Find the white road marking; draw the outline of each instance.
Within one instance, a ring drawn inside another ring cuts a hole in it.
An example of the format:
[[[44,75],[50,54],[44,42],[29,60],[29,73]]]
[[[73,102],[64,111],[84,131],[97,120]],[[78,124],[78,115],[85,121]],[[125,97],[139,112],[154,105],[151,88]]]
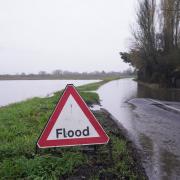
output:
[[[174,107],[167,105],[159,101],[152,99],[148,99],[158,104],[160,104],[170,109],[180,112],[180,109],[178,109]]]

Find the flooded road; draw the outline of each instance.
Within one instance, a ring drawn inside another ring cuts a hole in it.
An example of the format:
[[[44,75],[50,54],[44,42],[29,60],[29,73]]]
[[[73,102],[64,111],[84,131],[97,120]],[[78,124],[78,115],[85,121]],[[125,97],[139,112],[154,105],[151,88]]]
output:
[[[149,179],[156,180],[163,180],[180,179],[180,113],[164,107],[155,101],[151,100],[154,98],[156,99],[167,100],[179,100],[179,93],[175,92],[171,92],[167,93],[166,91],[155,92],[142,86],[138,86],[136,82],[131,79],[121,79],[106,84],[99,89],[98,93],[100,97],[102,106],[110,112],[128,131],[129,136],[141,151],[141,155],[144,166]],[[168,103],[175,107],[179,107],[180,103],[169,102],[171,103]]]

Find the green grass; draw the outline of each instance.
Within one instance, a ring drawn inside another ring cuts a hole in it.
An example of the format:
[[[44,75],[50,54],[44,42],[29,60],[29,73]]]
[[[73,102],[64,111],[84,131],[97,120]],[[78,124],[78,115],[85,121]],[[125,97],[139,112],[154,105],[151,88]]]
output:
[[[114,80],[119,79],[121,78],[115,78],[117,79],[113,78],[107,78],[103,80],[98,82],[92,83],[85,85],[79,86],[77,89],[80,91],[95,91],[101,86],[108,82]]]
[[[145,179],[145,177],[141,174],[142,173],[137,171],[136,163],[132,155],[132,150],[129,146],[128,142],[121,133],[116,124],[108,119],[106,114],[101,113],[95,113],[95,115],[103,126],[106,132],[110,137],[110,141],[109,145],[99,146],[98,151],[99,152],[97,160],[100,163],[106,162],[110,161],[110,165],[106,168],[97,173],[98,175],[102,173],[106,175],[107,174],[112,174],[115,179],[129,179],[133,180],[137,179],[138,180]],[[112,156],[111,158],[109,154],[110,150],[112,152]]]
[[[86,154],[82,153],[80,147],[62,148],[54,148],[41,150],[36,154],[35,148],[36,142],[43,128],[52,112],[62,93],[63,92],[57,92],[53,97],[47,98],[35,98],[22,102],[13,104],[6,107],[0,108],[0,179],[58,179],[64,177],[68,177],[72,175],[77,171],[78,167],[91,163],[92,159]],[[129,165],[132,161],[130,156],[127,150],[126,143],[124,140],[119,139],[111,133],[110,127],[108,125],[107,131],[112,140],[113,150],[113,159],[123,160],[122,162],[118,161],[115,166],[104,170],[105,171],[112,171],[117,174],[120,172],[120,175],[124,177],[137,177],[134,171],[131,171]],[[95,89],[105,82],[96,83],[78,88],[80,93],[83,98],[89,105],[95,103],[99,103],[99,96],[93,92],[84,92],[83,90]],[[104,162],[108,161],[107,155],[108,151],[108,145],[99,146],[99,151],[98,160]],[[96,114],[96,115],[103,125],[104,116]],[[99,175],[102,170],[94,174],[94,177]]]
[[[83,98],[88,105],[97,104],[99,104],[99,100],[100,102],[98,94],[93,92],[85,92],[81,91],[83,92],[80,91],[81,98],[82,96]]]
[[[48,158],[35,153],[35,145],[38,138],[44,126],[56,105],[62,92],[57,92],[54,97],[48,98],[35,98],[22,102],[13,104],[6,107],[0,108],[0,143],[1,141],[0,150],[0,177],[3,177],[4,179],[29,178],[39,178],[43,177],[47,179],[55,177],[59,177],[65,174],[71,174],[74,168],[82,164],[85,160],[81,152],[73,149],[72,152],[67,152],[58,148],[57,148],[62,157],[60,158],[54,157],[54,153],[51,153],[52,149],[45,150],[44,154],[49,154]],[[88,92],[84,92],[80,91],[80,93],[83,98],[88,104],[97,103],[99,100],[99,96],[95,93]]]
[[[77,89],[80,91],[95,91],[102,85],[106,83],[106,81],[102,80],[104,81],[100,81],[98,82],[92,83],[85,85],[79,86]]]

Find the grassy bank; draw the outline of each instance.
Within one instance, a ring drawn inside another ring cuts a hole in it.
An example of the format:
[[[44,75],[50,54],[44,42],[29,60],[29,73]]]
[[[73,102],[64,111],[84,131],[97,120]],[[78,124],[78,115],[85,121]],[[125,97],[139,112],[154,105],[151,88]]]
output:
[[[76,89],[78,89],[78,91],[95,91],[101,86],[110,81],[119,79],[121,78],[115,78],[117,79],[113,78],[107,78],[103,80],[98,82],[92,83],[85,85],[80,86]]]
[[[0,150],[0,175],[1,179],[60,179],[64,179],[83,175],[89,179],[98,179],[101,177],[108,177],[110,173],[110,178],[116,177],[117,178],[142,179],[136,167],[136,163],[132,157],[131,151],[128,148],[128,144],[124,138],[119,133],[117,128],[113,127],[110,123],[111,121],[102,113],[95,113],[95,115],[100,121],[102,125],[106,130],[111,139],[111,144],[97,146],[97,150],[92,152],[86,151],[84,152],[82,147],[60,148],[55,148],[40,150],[36,154],[35,150],[35,146],[37,139],[45,124],[52,112],[59,98],[62,94],[62,92],[57,92],[53,97],[45,98],[35,98],[19,103],[13,104],[9,106],[0,108],[0,143],[1,141]],[[82,86],[78,88],[79,91],[82,96],[89,105],[95,103],[99,102],[99,98],[97,94],[92,92],[84,92],[89,90],[96,89],[106,81],[102,82],[94,83],[90,85]],[[89,173],[87,173],[89,169]]]

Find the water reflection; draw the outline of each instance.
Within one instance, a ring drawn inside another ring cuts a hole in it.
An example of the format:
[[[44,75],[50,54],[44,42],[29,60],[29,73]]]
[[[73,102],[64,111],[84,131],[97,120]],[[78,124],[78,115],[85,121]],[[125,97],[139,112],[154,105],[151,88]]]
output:
[[[137,93],[137,86],[136,82],[132,81],[127,81],[126,79],[122,79],[122,80],[113,81],[101,87],[98,91],[98,93],[100,96],[102,106],[110,112],[116,118],[128,129],[132,129],[131,124],[132,126],[132,123],[128,121],[127,120],[127,119],[131,121],[133,118],[131,111],[130,107],[129,109],[129,104],[125,103],[126,102],[130,99],[136,97]]]
[[[180,161],[179,161],[177,156],[170,152],[164,149],[161,150],[161,154],[160,156],[162,164],[161,169],[162,167],[161,171],[163,172],[167,172],[162,175],[162,179],[166,180],[167,179],[176,179],[176,172],[179,174],[177,174],[180,178],[180,172],[178,172],[178,169],[180,169]]]
[[[172,89],[174,90],[166,89],[152,89],[140,84],[138,84],[137,89],[138,87],[137,93],[138,91],[137,97],[144,98],[148,98],[146,97],[150,98],[162,100],[171,101],[180,101],[180,90]]]

